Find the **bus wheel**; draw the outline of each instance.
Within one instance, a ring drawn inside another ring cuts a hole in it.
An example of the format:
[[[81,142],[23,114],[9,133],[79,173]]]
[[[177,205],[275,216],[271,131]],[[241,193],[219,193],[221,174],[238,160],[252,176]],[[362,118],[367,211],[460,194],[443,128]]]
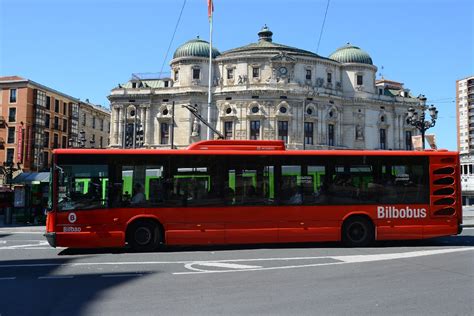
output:
[[[138,251],[142,252],[153,251],[157,249],[160,244],[160,233],[158,225],[150,221],[137,221],[139,222],[132,223],[128,230],[127,239],[128,243],[134,251]]]
[[[370,245],[374,240],[374,228],[372,222],[368,218],[361,216],[354,216],[347,219],[344,223],[342,227],[342,240],[345,245],[349,247],[364,247]]]

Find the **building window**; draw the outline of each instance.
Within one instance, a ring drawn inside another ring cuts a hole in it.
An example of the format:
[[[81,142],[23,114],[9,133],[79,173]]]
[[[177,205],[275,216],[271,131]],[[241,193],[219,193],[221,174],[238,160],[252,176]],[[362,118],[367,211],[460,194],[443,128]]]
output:
[[[380,149],[386,149],[386,130],[384,129],[380,129]]]
[[[332,83],[332,73],[328,72],[327,75],[327,83]]]
[[[179,72],[177,69],[174,73],[174,81],[178,81],[179,79]]]
[[[234,70],[232,69],[227,69],[227,79],[234,79]]]
[[[50,114],[45,114],[45,126],[46,128],[50,128]]]
[[[160,126],[160,144],[168,144],[169,142],[169,125],[170,124],[162,122]]]
[[[224,122],[224,133],[225,139],[232,139],[233,127],[233,122],[231,121],[228,121]]]
[[[83,120],[82,125],[85,126],[86,126],[86,113],[83,113]]]
[[[50,147],[49,143],[50,141],[49,137],[50,139],[50,134],[49,132],[45,132],[44,134],[43,145],[44,148],[48,148]]]
[[[49,153],[47,152],[43,152],[43,166],[46,167],[49,165]]]
[[[312,71],[309,69],[307,69],[306,72],[306,80],[311,80],[312,78]]]
[[[378,91],[379,91],[379,95],[383,95],[383,89],[379,88]]]
[[[255,78],[259,78],[260,76],[260,68],[258,67],[253,67],[252,70],[252,77]]]
[[[288,121],[278,121],[278,138],[279,140],[283,140],[286,143],[288,143]]]
[[[9,111],[8,122],[15,122],[16,120],[16,108],[9,108]]]
[[[55,100],[55,110],[53,110],[57,113],[59,113],[59,100]]]
[[[54,117],[54,128],[55,130],[59,130],[59,119],[58,117]]]
[[[65,132],[67,131],[67,119],[63,119],[63,122],[62,131]]]
[[[8,127],[8,131],[7,142],[9,144],[11,144],[15,142],[15,127]]]
[[[103,136],[100,136],[99,144],[99,148],[102,148],[103,146]]]
[[[53,139],[53,148],[58,148],[59,146],[59,138],[58,134],[54,134]]]
[[[93,117],[92,120],[92,128],[95,129],[96,127],[96,117]]]
[[[330,146],[334,146],[334,125],[332,124],[328,124],[328,145]]]
[[[49,111],[50,110],[51,104],[51,98],[52,97],[48,96],[46,98],[46,107]]]
[[[17,101],[17,89],[10,89],[10,103],[16,103]]]
[[[104,129],[104,120],[102,119],[99,120],[100,126],[100,131],[103,131]]]
[[[253,140],[258,140],[260,137],[260,121],[258,120],[256,121],[250,121],[250,139]]]
[[[63,105],[63,114],[66,115],[67,115],[67,103],[64,102]]]
[[[67,138],[66,136],[62,136],[62,148],[67,148]]]
[[[405,134],[405,138],[406,150],[413,150],[412,141],[412,132],[410,131],[406,131]]]
[[[357,75],[357,84],[358,86],[363,85],[363,75]]]
[[[7,151],[6,162],[9,163],[13,163],[14,157],[14,149],[12,148],[8,148]]]
[[[305,144],[309,145],[313,145],[313,122],[305,122],[304,125],[304,140]]]
[[[200,69],[198,68],[193,68],[193,79],[196,80],[200,79]]]

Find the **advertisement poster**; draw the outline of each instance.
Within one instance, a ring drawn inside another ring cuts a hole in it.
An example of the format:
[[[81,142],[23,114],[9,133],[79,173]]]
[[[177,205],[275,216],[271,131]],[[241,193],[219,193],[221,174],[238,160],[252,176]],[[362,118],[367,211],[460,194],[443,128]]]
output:
[[[14,190],[14,207],[24,207],[25,205],[25,191],[24,187],[15,187]]]

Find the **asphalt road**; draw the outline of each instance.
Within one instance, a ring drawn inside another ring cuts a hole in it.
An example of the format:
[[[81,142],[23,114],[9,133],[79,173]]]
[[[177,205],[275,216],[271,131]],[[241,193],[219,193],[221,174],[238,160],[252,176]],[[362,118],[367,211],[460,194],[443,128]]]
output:
[[[201,247],[171,248],[155,253],[130,253],[126,251],[109,249],[89,250],[53,249],[47,245],[39,228],[0,228],[0,315],[184,315],[244,315],[355,315],[378,314],[409,315],[474,315],[474,228],[465,229],[463,235],[423,241],[397,242],[384,242],[368,248],[350,249],[334,243],[242,246],[236,247]]]

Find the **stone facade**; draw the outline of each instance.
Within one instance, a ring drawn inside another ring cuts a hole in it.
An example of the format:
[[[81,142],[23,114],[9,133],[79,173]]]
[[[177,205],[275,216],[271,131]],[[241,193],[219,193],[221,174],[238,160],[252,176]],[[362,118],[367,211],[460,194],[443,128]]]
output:
[[[78,137],[74,142],[74,147],[93,148],[107,148],[110,144],[109,140],[110,126],[110,110],[91,103],[86,98],[86,101],[79,101],[79,116]]]
[[[406,113],[409,106],[419,108],[419,100],[410,96],[409,91],[399,82],[375,79],[377,68],[372,63],[370,56],[357,47],[348,44],[327,58],[311,52],[272,42],[272,31],[266,27],[259,32],[259,42],[222,52],[213,52],[212,72],[211,105],[208,111],[209,47],[200,39],[189,41],[178,48],[171,63],[171,78],[143,79],[135,76],[128,82],[115,87],[109,96],[112,111],[111,126],[111,147],[120,148],[140,147],[155,148],[183,148],[196,141],[207,139],[207,127],[195,118],[185,106],[195,107],[200,115],[229,139],[283,139],[289,149],[330,149],[345,148],[368,149],[412,149],[410,137],[416,133],[413,127],[406,124]]]

